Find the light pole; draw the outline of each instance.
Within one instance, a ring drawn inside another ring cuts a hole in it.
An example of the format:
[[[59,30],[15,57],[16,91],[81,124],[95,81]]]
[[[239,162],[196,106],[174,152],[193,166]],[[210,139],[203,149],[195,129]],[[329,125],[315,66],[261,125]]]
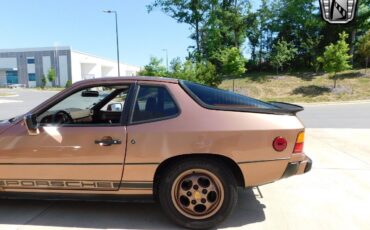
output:
[[[107,13],[114,13],[115,15],[116,31],[116,41],[117,57],[117,61],[118,73],[118,77],[120,77],[120,65],[119,48],[119,43],[118,26],[118,22],[117,17],[118,19],[117,11],[109,10],[105,10],[102,12]]]
[[[162,49],[162,51],[166,52],[166,63],[167,71],[169,71],[169,67],[168,58],[168,49]]]
[[[57,78],[53,81],[57,84],[58,84],[58,76],[59,70],[58,72],[59,66],[59,62],[58,51],[58,47],[59,46],[55,45],[54,56],[54,63],[55,67],[54,69],[56,77]],[[53,82],[51,82],[51,83],[53,87]]]

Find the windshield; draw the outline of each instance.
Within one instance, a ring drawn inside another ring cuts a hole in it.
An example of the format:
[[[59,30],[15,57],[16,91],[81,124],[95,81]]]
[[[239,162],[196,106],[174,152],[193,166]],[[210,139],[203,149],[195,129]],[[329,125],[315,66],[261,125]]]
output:
[[[53,112],[61,110],[85,110],[90,109],[95,105],[105,98],[105,97],[111,93],[111,89],[95,88],[91,88],[84,91],[80,91],[68,97],[62,101],[51,108],[49,109],[50,113],[52,110]]]

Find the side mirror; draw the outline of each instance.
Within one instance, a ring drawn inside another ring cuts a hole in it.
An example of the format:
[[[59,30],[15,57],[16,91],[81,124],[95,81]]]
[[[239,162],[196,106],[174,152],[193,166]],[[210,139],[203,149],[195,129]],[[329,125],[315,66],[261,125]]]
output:
[[[120,103],[111,103],[113,104],[109,104],[107,108],[107,111],[118,112],[122,112],[123,108],[122,109],[122,104]]]
[[[87,91],[83,91],[81,94],[82,97],[99,97],[99,93],[98,91],[94,91],[86,90]]]
[[[26,126],[28,130],[29,135],[38,135],[39,133],[39,128],[38,130],[39,125],[36,118],[37,118],[36,115],[31,114],[27,114],[26,116],[25,114],[24,121]]]

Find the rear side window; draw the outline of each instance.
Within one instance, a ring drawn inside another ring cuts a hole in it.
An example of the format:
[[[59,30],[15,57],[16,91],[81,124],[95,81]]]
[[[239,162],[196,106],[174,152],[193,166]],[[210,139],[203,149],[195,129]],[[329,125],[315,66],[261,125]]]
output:
[[[135,102],[135,106],[132,121],[135,122],[140,122],[154,120],[170,118],[177,115],[180,112],[174,100],[166,88],[161,86],[152,86],[140,85],[139,92],[137,98]]]
[[[253,98],[228,91],[210,87],[186,81],[182,81],[181,83],[185,88],[194,98],[207,106],[218,107],[239,108],[243,109],[244,108],[248,109],[248,108],[271,109],[277,109],[277,107],[271,104],[263,102]]]

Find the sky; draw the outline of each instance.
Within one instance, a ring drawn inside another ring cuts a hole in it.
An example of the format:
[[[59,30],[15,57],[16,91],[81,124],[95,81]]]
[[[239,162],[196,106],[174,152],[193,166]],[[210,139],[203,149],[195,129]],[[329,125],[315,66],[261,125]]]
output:
[[[150,56],[163,57],[164,64],[166,55],[164,49],[168,50],[169,59],[177,57],[184,59],[187,55],[187,48],[194,43],[189,37],[190,33],[189,26],[185,24],[179,24],[173,19],[157,9],[150,13],[147,12],[146,6],[155,0],[27,0],[0,0],[1,11],[0,16],[0,49],[64,46],[71,46],[72,49],[115,60],[116,56],[115,23],[113,14],[102,13],[102,10],[116,10],[118,15],[120,53],[121,62],[138,66],[142,66],[148,63]]]

